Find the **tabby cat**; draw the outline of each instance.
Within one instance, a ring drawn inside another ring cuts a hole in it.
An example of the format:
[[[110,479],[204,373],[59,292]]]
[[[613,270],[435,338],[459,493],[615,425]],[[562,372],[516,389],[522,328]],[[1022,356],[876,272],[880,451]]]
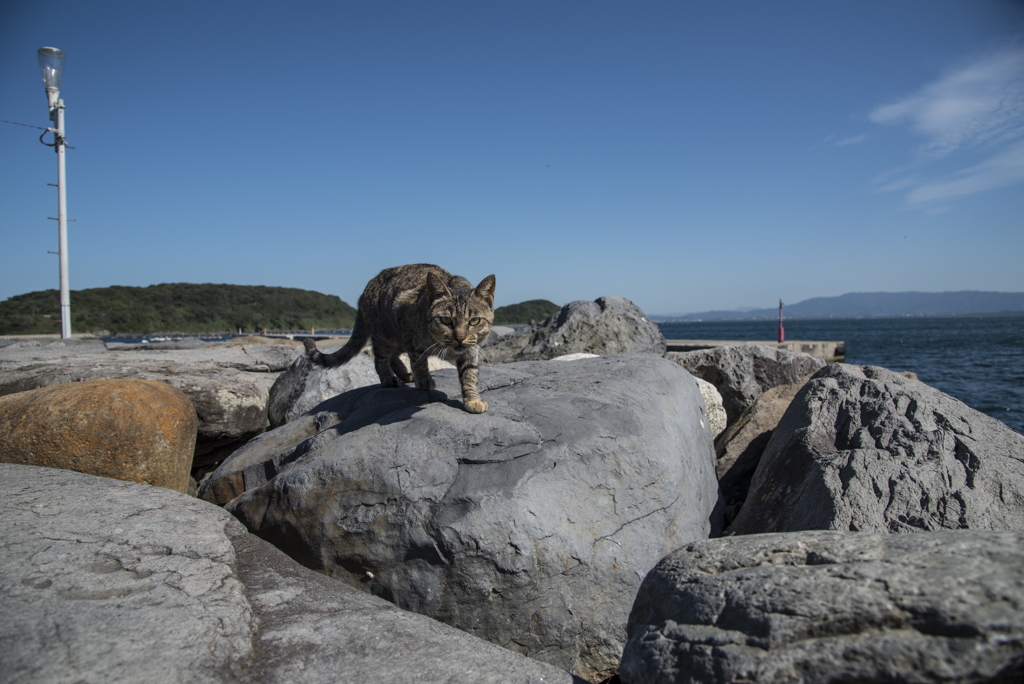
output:
[[[332,354],[320,354],[312,340],[307,338],[304,343],[309,359],[316,364],[328,368],[345,364],[361,351],[368,341],[372,341],[375,368],[383,386],[392,388],[415,379],[417,389],[431,390],[436,387],[428,368],[428,357],[432,355],[455,362],[459,376],[465,409],[472,413],[484,413],[488,407],[477,391],[479,350],[477,344],[488,337],[493,321],[495,275],[488,275],[475,289],[464,277],[452,275],[436,265],[414,264],[386,269],[370,280],[360,298],[351,338],[345,346]],[[407,352],[413,365],[411,373],[400,358],[402,352]]]

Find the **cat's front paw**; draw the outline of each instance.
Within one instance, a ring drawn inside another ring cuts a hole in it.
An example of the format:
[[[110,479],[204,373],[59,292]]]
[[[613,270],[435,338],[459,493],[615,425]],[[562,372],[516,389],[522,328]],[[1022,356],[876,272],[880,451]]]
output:
[[[399,378],[393,376],[382,380],[381,385],[383,387],[400,387],[402,384]]]
[[[464,405],[467,412],[478,414],[485,412],[488,408],[488,403],[481,399],[465,401]]]
[[[428,391],[435,389],[435,382],[432,377],[428,376],[426,377],[421,377],[416,379],[416,385],[417,389]]]

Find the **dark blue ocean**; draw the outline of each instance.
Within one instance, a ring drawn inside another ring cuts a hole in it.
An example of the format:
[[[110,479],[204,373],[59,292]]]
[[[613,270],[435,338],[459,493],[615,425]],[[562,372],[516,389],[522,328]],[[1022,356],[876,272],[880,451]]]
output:
[[[898,371],[907,370],[917,373],[920,380],[1003,422],[1024,435],[1024,316],[1004,317],[976,317],[797,320],[785,321],[785,337],[787,341],[803,340],[844,341],[846,346],[846,363],[879,366]],[[777,340],[778,321],[729,321],[725,322],[661,323],[660,327],[666,339],[752,340]]]

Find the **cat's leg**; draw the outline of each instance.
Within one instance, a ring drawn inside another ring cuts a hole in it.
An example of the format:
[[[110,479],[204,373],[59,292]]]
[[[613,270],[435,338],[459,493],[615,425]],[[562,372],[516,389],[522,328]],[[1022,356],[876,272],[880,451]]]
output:
[[[408,353],[412,363],[412,375],[415,380],[417,388],[423,390],[431,390],[435,389],[435,382],[430,374],[428,362],[429,354],[424,350],[417,350],[411,347]]]
[[[389,362],[391,368],[395,375],[404,383],[409,382],[413,380],[413,376],[402,360],[399,355],[395,354],[390,357]]]
[[[392,369],[391,360],[393,353],[386,345],[375,339],[374,341],[373,352],[375,369],[379,377],[383,387],[400,387],[403,383],[396,375]]]
[[[480,396],[477,389],[478,377],[478,352],[460,355],[457,360],[457,367],[462,391],[464,407],[469,413],[484,413],[489,405]]]

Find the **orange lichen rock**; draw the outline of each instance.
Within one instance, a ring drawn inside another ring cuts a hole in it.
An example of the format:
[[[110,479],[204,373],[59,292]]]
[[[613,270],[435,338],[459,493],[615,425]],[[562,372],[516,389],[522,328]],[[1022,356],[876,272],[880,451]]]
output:
[[[186,493],[196,440],[198,420],[194,406],[181,391],[165,383],[146,380],[108,379],[57,385],[0,397],[0,462],[59,468],[127,481],[140,482]]]

